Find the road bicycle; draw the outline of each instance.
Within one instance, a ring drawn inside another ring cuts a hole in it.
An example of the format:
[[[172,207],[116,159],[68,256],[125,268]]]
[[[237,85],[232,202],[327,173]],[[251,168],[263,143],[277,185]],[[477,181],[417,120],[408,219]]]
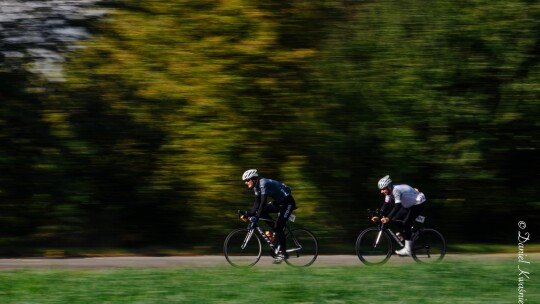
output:
[[[383,223],[379,221],[376,227],[371,227],[366,229],[359,234],[356,243],[356,251],[357,255],[362,262],[367,265],[381,265],[387,262],[394,251],[393,244],[397,244],[401,247],[405,246],[403,240],[399,235],[395,233]],[[434,263],[439,262],[444,258],[446,251],[446,242],[442,234],[434,229],[422,227],[425,220],[425,216],[418,216],[413,227],[411,253],[412,258],[417,262],[422,263]],[[380,214],[379,210],[372,211],[368,209],[368,217],[370,220],[375,216],[380,218]]]
[[[232,266],[239,267],[250,267],[256,264],[261,258],[263,251],[263,242],[269,246],[271,258],[276,258],[279,251],[279,245],[276,238],[270,237],[265,234],[257,222],[249,222],[247,228],[239,228],[231,231],[224,241],[224,254],[226,259]],[[286,236],[286,242],[287,252],[289,256],[285,261],[288,265],[299,267],[307,267],[314,263],[318,255],[319,249],[318,242],[314,234],[309,230],[302,228],[290,228],[287,223],[284,228]],[[295,222],[296,216],[292,213],[289,218],[289,222]],[[263,221],[269,223],[274,220],[260,218],[259,221]],[[245,212],[238,210],[238,216],[245,215]]]

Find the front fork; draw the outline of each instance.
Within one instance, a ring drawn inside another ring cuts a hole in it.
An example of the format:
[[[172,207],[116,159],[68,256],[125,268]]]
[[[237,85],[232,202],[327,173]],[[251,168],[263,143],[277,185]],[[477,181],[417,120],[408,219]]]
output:
[[[384,232],[384,223],[381,222],[379,226],[379,232],[378,232],[376,240],[374,244],[374,247],[377,247],[381,238],[381,237]]]
[[[248,229],[248,231],[244,240],[244,241],[241,246],[241,249],[244,250],[251,239],[253,235],[254,231],[254,229],[252,228],[250,229]]]
[[[377,236],[376,240],[374,244],[374,247],[377,247],[383,232],[383,231],[384,230],[380,229]]]

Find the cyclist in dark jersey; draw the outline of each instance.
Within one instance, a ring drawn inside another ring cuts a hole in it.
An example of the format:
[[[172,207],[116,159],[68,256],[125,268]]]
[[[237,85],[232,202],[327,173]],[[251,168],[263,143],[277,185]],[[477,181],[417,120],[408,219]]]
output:
[[[394,185],[388,175],[378,181],[378,187],[381,191],[381,194],[385,195],[385,202],[380,210],[381,210],[381,222],[386,223],[391,221],[397,224],[403,232],[405,241],[405,246],[400,250],[396,250],[396,253],[401,256],[410,256],[412,243],[411,239],[412,235],[412,226],[415,220],[424,210],[426,198],[424,194],[417,189],[405,184],[398,185]],[[390,205],[394,202],[394,208],[390,211]],[[378,221],[379,217],[373,217],[372,221]]]
[[[278,218],[275,220],[273,228],[276,234],[278,240],[277,257],[274,262],[278,263],[289,257],[286,251],[286,245],[284,229],[286,223],[293,210],[297,209],[295,201],[291,193],[291,189],[287,185],[275,180],[264,178],[260,178],[257,169],[250,169],[243,173],[242,179],[246,184],[249,189],[253,188],[256,198],[252,209],[247,214],[248,218],[242,217],[245,221],[249,220],[256,221],[261,217],[271,219],[269,213],[278,213]],[[273,198],[273,202],[269,202],[269,198]]]

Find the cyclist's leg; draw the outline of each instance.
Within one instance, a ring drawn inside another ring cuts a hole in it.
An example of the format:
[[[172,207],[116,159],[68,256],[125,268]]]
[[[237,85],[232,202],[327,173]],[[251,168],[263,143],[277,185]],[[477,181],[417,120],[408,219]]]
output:
[[[296,204],[292,195],[289,195],[282,203],[280,208],[279,215],[276,221],[275,230],[278,240],[280,247],[280,251],[286,256],[286,239],[284,229],[286,223],[289,217],[294,209]]]
[[[398,230],[402,233],[404,233],[404,227],[405,229],[404,221],[406,218],[408,213],[408,209],[403,208],[402,207],[392,219],[392,224],[397,227]]]
[[[265,221],[265,224],[273,231],[275,231],[275,221],[270,214],[271,213],[275,213],[279,212],[279,208],[278,208],[272,204],[268,204],[266,208],[262,211],[261,216],[261,218],[267,219],[271,221]]]
[[[423,204],[415,205],[413,206],[408,209],[407,208],[408,212],[404,220],[404,236],[405,240],[409,240],[410,242],[412,235],[412,227],[416,218],[423,212],[425,207],[425,203],[421,203]]]

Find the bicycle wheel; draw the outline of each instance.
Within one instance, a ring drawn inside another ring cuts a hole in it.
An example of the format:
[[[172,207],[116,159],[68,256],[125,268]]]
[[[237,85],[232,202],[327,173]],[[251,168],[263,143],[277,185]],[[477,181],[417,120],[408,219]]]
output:
[[[446,243],[444,238],[442,234],[437,231],[433,229],[421,229],[418,233],[413,239],[412,250],[411,254],[414,260],[421,263],[434,263],[438,262],[442,260],[446,252]]]
[[[392,242],[390,236],[386,232],[375,227],[370,227],[361,232],[356,241],[356,251],[357,255],[362,262],[367,265],[380,265],[386,263],[392,254]]]
[[[297,267],[306,267],[314,263],[318,255],[318,251],[319,249],[317,240],[313,233],[308,230],[304,229],[292,229],[286,236],[286,241],[287,251],[289,258],[285,260],[287,264]]]
[[[224,244],[224,253],[225,257],[230,264],[236,267],[250,267],[256,264],[262,256],[262,245],[260,239],[254,230],[249,230],[245,228],[240,228],[232,231],[226,238]]]

